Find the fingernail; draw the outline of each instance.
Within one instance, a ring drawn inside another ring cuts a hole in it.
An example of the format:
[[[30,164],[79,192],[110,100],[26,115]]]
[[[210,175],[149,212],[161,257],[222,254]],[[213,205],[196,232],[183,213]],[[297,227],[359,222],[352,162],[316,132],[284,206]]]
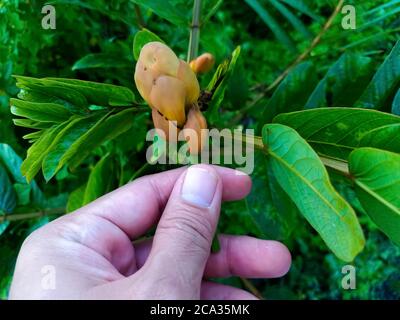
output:
[[[218,183],[218,179],[216,175],[205,168],[194,166],[188,169],[184,180],[181,192],[181,197],[187,202],[196,206],[207,208],[211,205],[216,189]]]

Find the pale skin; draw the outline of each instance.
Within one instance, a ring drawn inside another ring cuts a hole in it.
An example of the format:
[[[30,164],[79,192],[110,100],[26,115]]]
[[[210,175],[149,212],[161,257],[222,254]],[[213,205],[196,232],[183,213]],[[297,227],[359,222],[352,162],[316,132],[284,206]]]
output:
[[[251,191],[251,178],[234,170],[208,165],[197,165],[189,168],[182,168],[144,177],[113,192],[70,214],[61,217],[32,233],[23,244],[18,259],[10,293],[10,299],[256,299],[250,292],[212,282],[208,278],[239,276],[249,278],[274,278],[283,276],[289,270],[291,262],[290,253],[284,245],[275,241],[260,240],[252,237],[223,235],[219,237],[221,250],[216,253],[210,253],[211,244],[219,217],[221,202],[242,199]],[[56,272],[54,289],[43,288],[43,266],[52,266]],[[156,230],[154,237],[143,241],[135,242],[154,226]]]

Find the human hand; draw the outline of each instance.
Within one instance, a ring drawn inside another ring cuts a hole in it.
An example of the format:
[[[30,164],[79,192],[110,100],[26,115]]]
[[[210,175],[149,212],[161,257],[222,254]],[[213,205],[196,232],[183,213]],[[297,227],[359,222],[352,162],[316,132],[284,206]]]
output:
[[[182,168],[144,177],[114,191],[70,214],[61,217],[32,233],[23,244],[18,258],[10,293],[10,299],[244,299],[256,298],[246,291],[204,280],[211,277],[240,276],[250,278],[271,278],[283,276],[289,269],[291,261],[290,255],[286,247],[278,242],[260,240],[245,236],[219,236],[221,251],[210,254],[210,249],[219,216],[221,201],[237,200],[246,196],[252,187],[250,178],[233,170],[214,166],[198,165],[188,168]],[[44,287],[42,269],[46,266],[52,266],[55,271],[55,286],[51,289]],[[159,220],[153,239],[131,244],[133,240],[144,234]]]

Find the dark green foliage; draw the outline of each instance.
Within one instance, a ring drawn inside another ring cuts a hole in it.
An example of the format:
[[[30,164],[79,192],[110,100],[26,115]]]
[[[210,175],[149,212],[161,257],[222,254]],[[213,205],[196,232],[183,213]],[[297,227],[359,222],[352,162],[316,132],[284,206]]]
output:
[[[246,200],[223,205],[219,232],[250,235],[283,241],[290,247],[293,258],[293,267],[284,279],[254,281],[256,286],[267,299],[399,299],[398,268],[400,260],[399,237],[399,209],[400,95],[398,1],[345,1],[357,8],[357,30],[342,30],[340,13],[316,47],[289,72],[275,88],[267,88],[311,43],[335,8],[337,1],[277,0],[258,0],[234,1],[204,0],[201,24],[200,53],[212,52],[218,64],[211,73],[198,77],[204,92],[202,104],[210,126],[218,128],[250,128],[258,130],[260,150],[256,152],[252,192]],[[141,175],[170,169],[175,166],[147,166],[146,161],[146,132],[151,128],[150,109],[142,103],[132,80],[136,59],[144,43],[161,39],[173,49],[181,59],[186,59],[193,2],[184,0],[52,1],[57,10],[57,30],[40,29],[42,1],[6,1],[0,7],[0,298],[6,297],[19,245],[29,233],[59,215],[76,210],[91,201]],[[343,291],[341,268],[350,261],[357,269],[357,290]],[[25,219],[24,214],[32,214],[37,218]],[[228,280],[240,287],[240,280]]]

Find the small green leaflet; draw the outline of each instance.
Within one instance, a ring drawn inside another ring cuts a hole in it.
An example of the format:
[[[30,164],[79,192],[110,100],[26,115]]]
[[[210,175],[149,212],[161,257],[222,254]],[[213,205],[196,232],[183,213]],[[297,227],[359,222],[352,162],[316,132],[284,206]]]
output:
[[[380,67],[361,97],[356,106],[373,109],[382,109],[386,107],[388,100],[395,92],[397,90],[400,83],[400,41],[398,41],[387,58],[385,60]]]
[[[241,47],[237,47],[233,52],[230,60],[226,60],[218,66],[217,70],[214,75],[207,87],[206,91],[210,92],[212,96],[209,104],[209,108],[207,111],[208,119],[211,123],[217,120],[219,108],[223,101],[225,94],[226,89],[228,85],[229,79],[232,76],[235,69],[236,63],[241,51]]]
[[[66,88],[65,92],[76,92],[76,96],[83,96],[87,103],[102,106],[132,106],[135,100],[135,96],[131,90],[125,87],[88,81],[72,79],[58,78],[45,78],[41,79],[19,76],[15,76],[17,82],[17,86],[21,88],[30,88],[33,90],[39,86],[42,94],[46,94],[59,96]],[[68,101],[73,104],[76,102],[73,94],[68,96],[63,96],[62,99],[69,99]],[[58,92],[54,92],[54,87],[58,88]]]
[[[89,177],[86,187],[82,204],[85,205],[95,200],[113,189],[114,182],[114,176],[113,172],[114,168],[114,162],[112,156],[106,155],[95,165]]]
[[[128,69],[132,66],[132,62],[125,58],[110,54],[106,53],[98,53],[94,54],[89,54],[83,57],[74,63],[72,70],[92,69],[101,68],[124,69]],[[121,72],[125,72],[123,69]]]
[[[170,0],[166,1],[154,0],[131,0],[135,3],[153,11],[157,15],[166,20],[176,25],[176,26],[185,27],[189,24],[189,14],[192,8],[192,4],[186,0]]]

